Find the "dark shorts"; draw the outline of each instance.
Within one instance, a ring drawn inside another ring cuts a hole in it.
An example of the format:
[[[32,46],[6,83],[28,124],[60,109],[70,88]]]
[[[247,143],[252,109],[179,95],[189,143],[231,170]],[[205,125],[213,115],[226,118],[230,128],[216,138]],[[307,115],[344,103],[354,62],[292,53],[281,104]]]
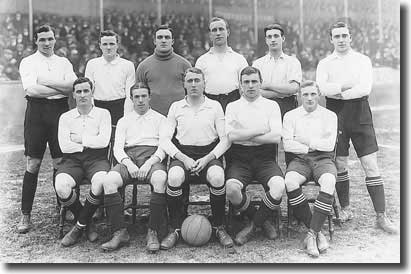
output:
[[[108,172],[110,169],[110,165],[107,159],[107,147],[102,149],[87,149],[82,152],[73,153],[69,154],[64,154],[62,160],[59,164],[57,168],[57,174],[64,173],[68,174],[73,177],[77,185],[81,184],[83,179],[85,178],[91,181],[92,178],[97,172],[102,171]]]
[[[236,89],[227,94],[221,94],[217,95],[205,93],[206,96],[210,99],[218,101],[221,105],[223,109],[224,113],[228,104],[239,99],[240,99],[241,96],[238,89]]]
[[[378,151],[378,146],[373,125],[372,115],[368,101],[368,97],[366,96],[361,98],[350,100],[340,100],[328,98],[326,100],[326,107],[336,113],[338,117],[337,156],[349,156],[349,143],[351,139],[358,157],[361,157]]]
[[[140,167],[154,154],[158,147],[152,146],[137,146],[133,147],[124,149],[126,153],[137,166]],[[112,171],[117,171],[121,176],[123,182],[127,182],[133,179],[132,178],[129,173],[127,167],[123,164],[119,163],[114,168],[113,166]],[[154,172],[158,170],[162,170],[166,173],[166,166],[164,162],[159,163],[155,163],[151,168],[147,177],[148,181],[150,181],[151,177]]]
[[[282,120],[285,114],[285,113],[298,107],[298,101],[296,96],[294,95],[283,98],[269,98],[272,100],[277,102],[280,108],[281,114]]]
[[[109,101],[106,101],[94,100],[94,103],[96,107],[98,107],[106,109],[110,112],[111,117],[112,125],[117,125],[118,120],[124,115],[124,108],[125,98],[121,99]]]
[[[275,150],[274,145],[246,146],[235,144],[233,144],[231,148],[231,161],[227,163],[226,176],[226,180],[232,179],[236,179],[243,184],[243,190],[245,190],[247,186],[251,181],[256,180],[261,183],[266,191],[268,190],[268,183],[271,178],[275,176],[284,177],[283,173],[275,160],[274,151]]]
[[[26,96],[27,102],[27,106],[25,114],[24,127],[24,136],[25,156],[29,156],[35,158],[42,159],[47,145],[48,144],[52,159],[63,157],[58,141],[58,125],[61,114],[69,110],[68,105],[68,99],[66,98],[50,100],[43,98],[35,98]]]
[[[314,151],[304,155],[296,155],[293,159],[289,164],[287,168],[286,172],[294,171],[300,174],[309,180],[314,179],[314,181],[318,183],[318,179],[325,173],[330,173],[335,176],[337,175],[337,171],[334,160],[334,152],[328,152]]]
[[[185,146],[177,143],[176,145],[179,150],[186,155],[192,159],[197,160],[203,157],[212,151],[216,145],[217,145],[218,141],[217,141],[205,146]],[[212,166],[219,166],[223,168],[222,158],[218,159],[214,159],[208,163],[206,167],[199,173],[199,181],[202,183],[208,184],[206,177],[208,169]],[[192,176],[186,169],[182,161],[176,159],[172,159],[170,163],[169,169],[175,166],[179,166],[184,170],[185,174],[185,182],[188,182]]]

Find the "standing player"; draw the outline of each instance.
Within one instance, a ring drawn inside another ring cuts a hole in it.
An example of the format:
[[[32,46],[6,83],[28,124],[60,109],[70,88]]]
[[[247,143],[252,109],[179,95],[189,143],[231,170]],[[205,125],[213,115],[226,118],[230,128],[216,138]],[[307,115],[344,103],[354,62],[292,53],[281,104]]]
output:
[[[54,30],[48,25],[42,25],[34,32],[34,40],[38,50],[33,54],[24,58],[21,62],[19,69],[23,87],[26,93],[27,105],[24,124],[25,154],[27,160],[26,171],[23,179],[22,194],[22,202],[21,206],[22,216],[17,228],[19,233],[25,233],[29,231],[32,225],[31,220],[31,212],[37,185],[38,174],[47,143],[48,144],[53,162],[53,187],[57,165],[60,161],[62,156],[57,137],[58,123],[60,115],[69,109],[67,96],[72,90],[73,81],[77,78],[73,70],[73,66],[66,58],[58,56],[54,54],[54,47],[56,42]]]
[[[248,65],[246,59],[240,54],[232,50],[232,48],[228,46],[228,37],[230,33],[229,27],[227,21],[222,18],[216,17],[211,19],[209,26],[209,35],[213,45],[208,52],[199,57],[196,62],[195,66],[203,71],[205,79],[205,94],[208,98],[219,101],[225,112],[227,104],[240,98],[239,87],[239,74],[242,69]]]
[[[278,235],[275,229],[268,220],[273,211],[279,211],[283,193],[285,188],[283,174],[275,160],[274,154],[275,146],[281,139],[282,126],[280,109],[277,103],[261,96],[260,89],[262,80],[260,71],[253,67],[246,67],[241,71],[240,78],[242,93],[242,98],[229,104],[226,111],[226,129],[228,139],[232,142],[230,159],[227,163],[226,177],[227,197],[237,211],[245,213],[250,220],[249,224],[236,235],[235,242],[239,245],[245,244],[253,235],[257,227],[262,226],[269,239],[275,239]],[[248,183],[255,179],[264,186],[265,192],[258,211],[254,213],[250,204],[250,197],[245,191]]]
[[[204,96],[204,76],[201,70],[197,68],[188,68],[185,73],[184,84],[187,94],[186,98],[172,104],[167,117],[168,124],[161,137],[161,146],[172,158],[168,174],[168,183],[166,191],[167,203],[172,231],[161,243],[161,249],[170,249],[175,245],[179,237],[182,223],[187,214],[183,199],[184,193],[183,189],[188,182],[189,174],[198,176],[209,185],[211,210],[213,218],[212,224],[217,238],[224,247],[232,247],[233,241],[225,230],[224,223],[226,194],[225,190],[224,171],[221,157],[228,148],[229,144],[225,134],[224,123],[224,113],[219,103]],[[176,135],[173,139],[173,134],[176,130]]]
[[[61,115],[59,123],[58,134],[58,138],[61,149],[64,154],[61,162],[58,167],[56,178],[56,190],[62,205],[70,209],[76,217],[77,222],[74,226],[64,237],[60,243],[64,246],[70,246],[78,242],[84,231],[86,231],[88,240],[92,242],[97,240],[98,236],[91,222],[92,216],[102,201],[103,187],[103,183],[107,173],[110,169],[110,165],[107,159],[107,154],[108,146],[111,134],[111,119],[110,114],[107,110],[93,106],[93,83],[87,78],[80,77],[73,83],[73,96],[77,107]],[[83,178],[87,178],[91,183],[90,191],[86,197],[85,206],[81,204],[74,188],[82,182]]]
[[[323,225],[332,208],[333,203],[337,170],[336,169],[334,160],[337,131],[337,117],[335,113],[323,107],[318,104],[320,96],[317,84],[312,81],[306,81],[301,84],[301,96],[302,106],[288,112],[284,115],[283,132],[284,150],[288,152],[293,153],[294,157],[289,164],[285,176],[285,181],[289,203],[293,210],[295,217],[302,221],[309,229],[304,243],[308,254],[312,256],[317,257],[329,247],[327,240],[321,231]],[[312,215],[307,199],[303,193],[300,185],[312,178],[320,185],[320,191],[314,204],[314,212]]]
[[[377,216],[376,221],[377,226],[388,233],[396,233],[397,231],[385,214],[385,198],[383,182],[379,170],[377,162],[377,155],[378,147],[374,130],[371,111],[369,106],[368,99],[372,86],[372,65],[369,57],[355,51],[351,47],[352,39],[349,26],[343,22],[337,22],[331,26],[329,33],[331,42],[334,47],[334,52],[319,62],[316,77],[321,93],[327,96],[326,106],[338,115],[338,126],[339,130],[336,162],[338,174],[336,188],[342,210],[340,214],[342,221],[346,221],[352,218],[352,213],[349,207],[349,181],[347,165],[347,161],[349,154],[349,142],[352,142],[366,175],[365,182]]]
[[[183,77],[185,70],[191,66],[190,62],[178,54],[174,53],[173,48],[174,41],[172,31],[173,30],[166,25],[161,25],[155,30],[154,42],[155,48],[153,54],[142,61],[138,66],[136,72],[136,81],[146,83],[151,91],[151,107],[162,114],[166,116],[170,106],[173,102],[183,99],[185,95],[183,84],[184,80]]]
[[[299,89],[299,85],[302,79],[302,73],[300,61],[294,57],[284,54],[283,49],[283,44],[285,40],[284,31],[283,27],[279,24],[270,24],[264,28],[265,40],[269,50],[268,54],[254,61],[252,65],[261,71],[263,82],[261,86],[261,93],[263,97],[274,100],[279,104],[282,118],[286,112],[297,107],[298,104],[296,96]]]
[[[167,215],[166,210],[166,201],[165,192],[167,176],[166,167],[162,162],[165,157],[165,152],[159,147],[159,135],[160,129],[165,121],[165,117],[159,113],[150,108],[150,90],[146,84],[142,83],[138,83],[130,88],[130,96],[134,106],[134,111],[119,120],[116,131],[113,153],[119,163],[109,172],[104,184],[104,200],[109,222],[111,226],[113,234],[112,239],[102,245],[102,249],[108,251],[112,251],[129,242],[129,235],[125,224],[123,212],[123,201],[118,191],[128,180],[137,179],[142,181],[146,180],[152,185],[152,191],[150,201],[150,215],[147,236],[147,250],[151,252],[159,251],[160,245],[158,237],[162,225],[166,226]]]
[[[117,52],[118,48],[118,34],[110,30],[105,30],[100,33],[100,48],[102,52],[102,56],[89,60],[86,66],[85,72],[85,76],[94,82],[95,86],[94,97],[94,102],[95,106],[107,109],[111,113],[112,124],[116,125],[119,119],[132,110],[131,102],[126,97],[128,91],[135,82],[134,66],[132,62],[123,58],[121,58]]]

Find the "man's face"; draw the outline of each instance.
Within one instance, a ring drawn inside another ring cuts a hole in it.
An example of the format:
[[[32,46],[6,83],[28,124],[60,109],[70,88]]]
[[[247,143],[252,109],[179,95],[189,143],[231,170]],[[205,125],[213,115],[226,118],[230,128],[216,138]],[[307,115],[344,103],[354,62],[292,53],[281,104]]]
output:
[[[258,74],[256,73],[252,73],[254,74],[246,75],[242,75],[241,82],[241,87],[244,98],[249,101],[253,101],[257,99],[260,94],[260,92],[261,82]]]
[[[203,95],[205,85],[203,77],[201,74],[194,73],[192,72],[188,72],[185,77],[184,82],[184,86],[187,92],[187,95],[191,97],[198,97]]]
[[[265,39],[266,43],[270,51],[273,50],[277,51],[278,50],[282,50],[282,45],[284,41],[285,37],[281,36],[281,31],[277,29],[266,30]]]
[[[80,83],[74,86],[73,96],[75,100],[78,107],[80,106],[84,107],[85,106],[90,106],[92,105],[92,101],[93,93],[90,84],[87,82],[83,82],[85,83]]]
[[[134,110],[140,115],[141,115],[145,114],[148,110],[150,106],[150,98],[151,98],[147,89],[145,88],[138,88],[133,90],[132,95],[132,99]]]
[[[171,31],[166,29],[161,29],[156,32],[154,42],[156,50],[160,52],[169,52],[171,49],[174,42]]]
[[[100,48],[104,57],[113,58],[117,55],[118,44],[115,36],[102,36],[100,40]]]
[[[304,108],[307,112],[311,112],[315,110],[316,109],[318,105],[319,99],[320,98],[318,89],[314,86],[310,86],[301,89],[301,98],[302,104]]]
[[[37,46],[40,53],[48,57],[54,54],[54,47],[56,42],[54,34],[51,30],[46,32],[41,32],[37,34],[37,41],[36,39],[35,43]]]
[[[331,42],[338,53],[342,53],[343,54],[347,52],[351,48],[350,44],[352,40],[349,30],[345,27],[340,27],[342,28],[336,28],[332,29],[331,34]]]
[[[229,35],[229,32],[224,21],[213,21],[215,22],[211,22],[209,26],[210,30],[210,38],[212,42],[213,46],[221,46],[227,44],[227,40]]]

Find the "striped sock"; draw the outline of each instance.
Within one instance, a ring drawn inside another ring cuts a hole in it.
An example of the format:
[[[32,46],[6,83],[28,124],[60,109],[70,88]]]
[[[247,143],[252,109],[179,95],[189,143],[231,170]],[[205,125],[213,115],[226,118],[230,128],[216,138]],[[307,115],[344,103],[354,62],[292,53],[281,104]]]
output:
[[[348,206],[349,206],[349,186],[350,186],[348,170],[337,174],[336,182],[335,186],[339,201],[341,207],[344,208]]]
[[[281,199],[277,200],[275,200],[270,194],[268,190],[263,197],[262,202],[261,200],[260,206],[253,219],[256,226],[260,226],[268,219],[269,215],[272,211],[279,210],[280,208]]]
[[[291,208],[292,208],[293,214],[297,219],[303,222],[306,226],[308,228],[310,227],[311,217],[312,219],[312,214],[307,200],[305,196],[302,191],[302,190],[301,186],[299,188],[290,192],[287,192],[288,200],[289,203]]]
[[[85,204],[79,215],[78,222],[78,223],[82,225],[86,225],[90,222],[93,215],[101,203],[102,198],[101,195],[98,196],[92,193],[91,189],[90,192],[86,195],[86,199]]]
[[[183,197],[183,193],[182,186],[178,187],[174,187],[169,185],[167,185],[166,192],[166,199],[169,212],[170,222],[171,227],[174,229],[180,229],[184,216],[184,204],[182,199]]]
[[[385,197],[383,181],[380,175],[375,177],[366,177],[365,180],[366,186],[369,194],[373,203],[374,208],[376,212],[381,213],[385,212]]]
[[[69,196],[65,199],[59,197],[60,202],[62,206],[67,207],[74,215],[77,220],[83,207],[80,202],[79,199],[79,197],[76,192],[75,189],[72,189],[72,191]]]
[[[224,184],[223,186],[216,188],[218,187],[209,187],[210,195],[210,202],[213,219],[213,226],[217,227],[223,224],[224,219],[225,215],[226,190],[225,185]]]
[[[334,196],[330,194],[320,191],[320,192],[314,204],[314,210],[310,225],[310,228],[317,232],[321,231],[321,228],[325,221],[327,217],[330,213],[332,209],[332,205],[334,198]]]

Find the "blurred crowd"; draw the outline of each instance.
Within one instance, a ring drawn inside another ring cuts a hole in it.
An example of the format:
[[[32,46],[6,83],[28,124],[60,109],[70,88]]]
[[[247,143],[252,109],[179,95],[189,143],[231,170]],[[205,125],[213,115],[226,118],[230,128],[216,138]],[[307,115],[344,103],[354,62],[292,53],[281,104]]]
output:
[[[80,16],[61,16],[53,14],[34,14],[33,23],[34,28],[45,23],[51,24],[56,30],[55,34],[57,41],[55,48],[55,53],[68,58],[72,63],[75,71],[79,76],[84,74],[86,63],[90,59],[101,55],[98,43],[100,24],[98,20]],[[148,13],[130,12],[115,10],[105,10],[104,19],[104,28],[116,31],[121,37],[119,52],[121,56],[132,61],[137,66],[143,59],[152,54],[154,47],[152,38],[156,23],[156,13]],[[370,56],[374,66],[387,66],[399,69],[400,48],[399,26],[393,23],[386,23],[383,27],[383,40],[379,39],[378,25],[372,21],[364,19],[360,21],[351,22],[353,38],[352,48]],[[0,16],[0,80],[19,80],[18,66],[22,58],[31,54],[35,50],[35,46],[30,40],[28,28],[29,24],[27,14],[13,13]],[[286,21],[281,19],[280,23],[286,28],[286,40],[284,46],[284,52],[297,57],[300,61],[304,70],[312,70],[316,68],[319,60],[331,53],[332,49],[327,31],[330,23],[317,20],[305,23],[304,30],[304,42],[300,40],[299,23],[294,20]],[[162,16],[162,22],[170,25],[174,31],[174,51],[183,56],[194,65],[197,58],[208,50],[211,45],[208,37],[208,17],[201,14],[187,15],[172,13]],[[244,55],[250,64],[255,59],[266,53],[263,30],[259,29],[258,38],[259,44],[254,43],[254,31],[252,25],[245,25],[229,19],[231,33],[229,39],[229,45],[235,50]]]

